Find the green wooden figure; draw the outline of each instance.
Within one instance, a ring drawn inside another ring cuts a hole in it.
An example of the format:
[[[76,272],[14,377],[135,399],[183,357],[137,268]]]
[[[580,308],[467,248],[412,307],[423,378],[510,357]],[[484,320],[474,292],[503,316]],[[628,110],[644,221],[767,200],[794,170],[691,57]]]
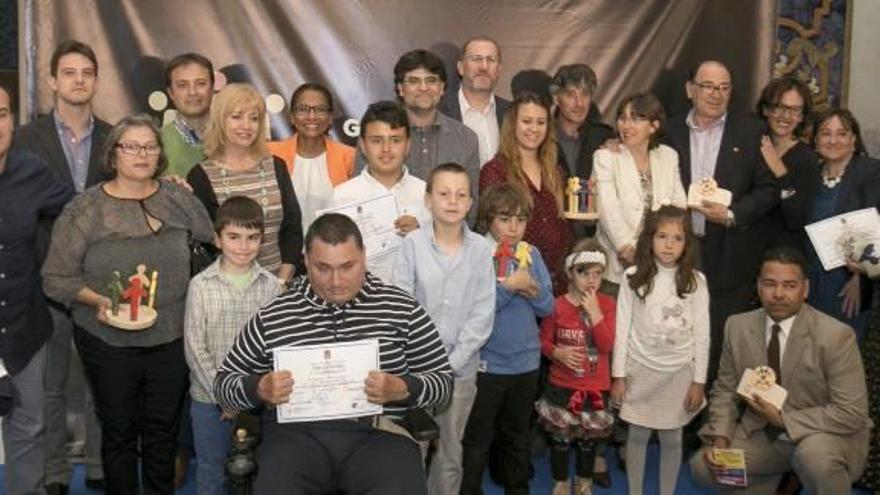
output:
[[[107,288],[112,304],[111,311],[113,315],[118,315],[120,303],[124,289],[121,280],[121,273],[117,270],[113,270],[110,282],[107,284]]]

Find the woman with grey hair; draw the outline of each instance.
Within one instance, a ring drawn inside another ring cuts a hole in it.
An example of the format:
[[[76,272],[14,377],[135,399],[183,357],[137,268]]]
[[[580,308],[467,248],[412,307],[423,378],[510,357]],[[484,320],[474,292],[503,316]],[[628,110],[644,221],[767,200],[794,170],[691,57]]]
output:
[[[103,465],[108,493],[140,493],[138,459],[139,450],[144,493],[172,493],[179,411],[186,392],[187,371],[182,340],[184,310],[190,270],[190,238],[204,243],[213,241],[211,222],[202,204],[187,190],[170,181],[158,180],[167,165],[158,128],[149,116],[140,114],[123,118],[108,134],[102,163],[111,179],[96,185],[76,197],[65,208],[55,224],[43,276],[46,295],[71,309],[75,325],[74,338],[94,395],[96,411],[102,426]],[[122,330],[109,324],[109,312],[118,300],[120,273],[123,285],[131,278],[142,280],[144,272],[153,274],[149,296],[157,314],[154,324],[141,331]]]

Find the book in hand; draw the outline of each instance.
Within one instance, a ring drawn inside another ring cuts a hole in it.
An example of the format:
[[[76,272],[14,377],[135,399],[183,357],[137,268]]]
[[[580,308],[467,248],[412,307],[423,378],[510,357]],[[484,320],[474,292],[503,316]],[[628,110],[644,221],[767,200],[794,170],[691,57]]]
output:
[[[748,368],[744,371],[740,382],[737,388],[737,393],[745,398],[752,399],[757,395],[781,411],[787,397],[787,391],[776,383],[776,378],[775,373],[772,368],[765,366],[759,366],[753,369]]]
[[[723,467],[715,472],[716,481],[720,484],[728,486],[741,487],[747,486],[747,477],[744,453],[744,449],[724,449],[714,448],[713,452],[715,463]]]

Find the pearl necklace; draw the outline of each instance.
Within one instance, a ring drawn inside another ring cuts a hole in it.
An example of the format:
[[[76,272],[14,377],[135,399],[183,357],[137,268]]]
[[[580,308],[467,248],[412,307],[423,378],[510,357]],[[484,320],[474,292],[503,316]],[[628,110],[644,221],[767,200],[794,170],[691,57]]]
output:
[[[829,176],[822,175],[822,180],[825,187],[831,189],[837,186],[842,180],[842,176],[829,177]]]
[[[266,160],[261,159],[258,163],[261,186],[259,203],[265,208],[269,205],[268,196],[268,190],[267,175],[265,164]],[[230,178],[233,173],[228,167],[224,160],[218,160],[221,169],[220,172],[222,184],[224,188],[223,194],[225,195],[224,202],[232,196],[231,191]]]

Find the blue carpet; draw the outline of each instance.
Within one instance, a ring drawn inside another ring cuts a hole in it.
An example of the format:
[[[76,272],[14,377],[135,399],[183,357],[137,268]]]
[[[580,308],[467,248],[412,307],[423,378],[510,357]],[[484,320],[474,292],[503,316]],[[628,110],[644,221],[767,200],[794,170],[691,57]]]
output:
[[[531,483],[530,493],[534,495],[545,495],[550,494],[552,485],[548,459],[543,457],[534,457],[535,476]],[[658,487],[659,453],[657,445],[649,445],[645,495],[656,495],[659,491]],[[623,495],[627,493],[625,473],[619,470],[616,462],[611,457],[609,448],[609,460],[608,464],[611,471],[613,485],[610,489],[594,488],[594,494],[618,494]],[[686,463],[681,467],[676,493],[678,495],[712,494],[713,490],[698,488],[691,477]],[[78,464],[75,468],[70,491],[70,495],[93,495],[101,492],[88,490],[84,486],[84,467]],[[177,491],[177,495],[196,495],[194,476],[195,463],[193,463],[188,478],[184,487]],[[483,483],[485,495],[503,495],[503,489],[490,481],[487,474]],[[3,492],[2,487],[5,466],[0,465],[0,492]],[[865,490],[853,489],[852,495],[867,495],[871,493]]]

